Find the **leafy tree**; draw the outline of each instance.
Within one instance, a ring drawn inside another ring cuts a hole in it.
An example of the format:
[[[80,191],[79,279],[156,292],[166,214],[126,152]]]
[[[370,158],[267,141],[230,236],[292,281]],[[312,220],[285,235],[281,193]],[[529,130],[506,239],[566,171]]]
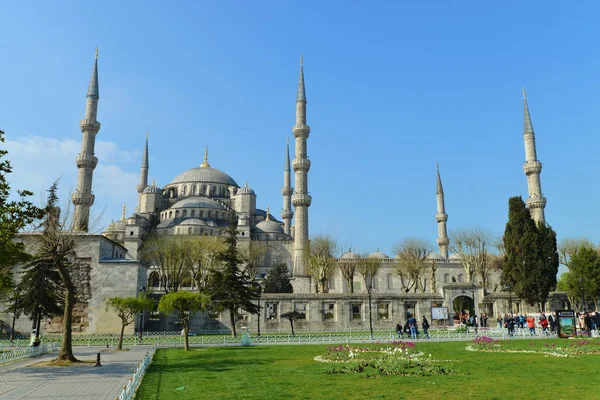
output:
[[[299,312],[295,311],[290,311],[292,312],[288,312],[281,314],[281,318],[289,320],[290,324],[291,324],[292,336],[295,336],[294,327],[294,321],[298,319],[301,315]]]
[[[189,247],[189,253],[191,258],[190,271],[196,287],[199,292],[203,292],[207,290],[212,272],[220,267],[221,263],[218,259],[218,254],[226,248],[220,237],[208,236],[198,236],[187,239],[187,244]]]
[[[502,266],[502,282],[505,287],[509,287],[521,298],[531,305],[538,303],[545,304],[549,293],[556,285],[556,275],[558,268],[558,255],[556,251],[556,235],[550,227],[542,225],[537,227],[521,197],[509,198],[509,218],[505,228],[504,241],[505,254]]]
[[[580,307],[579,300],[584,297],[593,299],[595,306],[595,311],[598,311],[598,296],[600,289],[600,256],[596,250],[590,247],[582,246],[578,251],[573,254],[570,261],[570,270],[566,275],[565,279],[568,296],[573,306]]]
[[[127,326],[134,322],[137,314],[145,310],[152,309],[154,305],[153,301],[144,296],[139,296],[137,297],[117,297],[109,298],[106,303],[106,309],[111,309],[115,311],[120,319],[122,324],[117,349],[122,350],[124,330],[126,326]]]
[[[567,298],[571,306],[572,307],[577,310],[579,309],[581,305],[580,303],[581,293],[579,285],[571,286],[571,283],[577,281],[577,279],[571,279],[571,272],[564,272],[559,278],[557,282],[557,291],[561,292],[565,292],[567,294]]]
[[[424,290],[421,280],[427,269],[431,264],[426,262],[426,258],[431,251],[431,246],[425,241],[421,239],[410,238],[402,241],[394,247],[394,251],[397,255],[396,272],[400,277],[401,284],[405,293],[409,293],[411,289],[416,293],[418,289]]]
[[[19,232],[36,220],[43,217],[45,211],[35,206],[29,199],[34,194],[26,190],[21,190],[17,191],[19,198],[18,200],[8,201],[11,194],[11,189],[6,176],[13,171],[9,160],[3,159],[9,151],[0,149],[0,295],[10,292],[14,289],[12,267],[18,264],[28,261],[30,258],[26,252],[24,243],[14,240]],[[0,129],[0,142],[5,143],[4,132]]]
[[[162,296],[159,302],[158,307],[159,312],[166,314],[172,314],[176,313],[183,327],[184,343],[184,349],[185,351],[189,350],[188,334],[189,332],[189,321],[196,312],[206,310],[210,304],[210,296],[202,293],[183,291],[171,292]]]
[[[334,257],[334,253],[337,246],[335,239],[328,235],[317,235],[310,241],[310,245],[308,259],[308,263],[309,271],[315,279],[317,292],[327,293],[329,292],[328,281],[336,266],[336,260]]]
[[[262,283],[264,288],[264,293],[293,293],[293,289],[289,273],[288,266],[283,262],[277,262],[272,266],[264,279]]]
[[[259,293],[256,287],[254,287],[246,270],[241,270],[238,266],[243,262],[237,251],[237,221],[232,218],[231,222],[226,231],[225,245],[225,249],[217,255],[217,259],[222,263],[222,268],[213,272],[209,292],[212,296],[215,311],[228,311],[232,328],[232,336],[237,337],[235,322],[235,316],[239,309],[247,312],[251,314],[258,314],[260,310],[259,306],[252,301],[258,298]]]

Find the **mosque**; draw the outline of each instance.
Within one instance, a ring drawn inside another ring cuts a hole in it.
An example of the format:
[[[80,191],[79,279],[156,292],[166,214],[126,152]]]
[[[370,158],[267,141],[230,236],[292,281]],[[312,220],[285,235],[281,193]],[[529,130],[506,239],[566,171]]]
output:
[[[369,322],[369,310],[374,309],[373,326],[379,329],[391,329],[398,320],[405,320],[407,315],[426,316],[435,324],[447,323],[455,301],[460,298],[469,301],[477,314],[485,313],[491,316],[514,309],[528,312],[528,306],[500,289],[500,271],[492,272],[486,289],[480,281],[470,282],[457,254],[450,254],[443,186],[438,167],[436,184],[438,240],[439,251],[428,255],[427,259],[432,265],[432,274],[423,280],[421,292],[407,293],[396,270],[397,260],[377,250],[368,256],[381,262],[377,275],[368,289],[357,275],[350,288],[338,269],[329,279],[329,293],[315,293],[305,255],[309,245],[309,208],[313,200],[308,192],[308,173],[311,168],[307,143],[310,132],[306,117],[307,103],[303,65],[301,57],[296,102],[296,119],[292,129],[294,137],[294,160],[290,159],[290,151],[287,143],[283,168],[282,209],[279,220],[267,209],[257,208],[257,193],[246,183],[242,186],[230,175],[210,165],[208,148],[201,164],[185,171],[163,186],[148,182],[149,162],[148,135],[142,156],[137,206],[132,214],[127,217],[123,208],[121,219],[111,223],[101,235],[86,234],[87,239],[77,255],[78,259],[86,261],[89,272],[87,294],[80,307],[79,324],[81,333],[118,332],[119,320],[104,308],[105,299],[114,296],[135,296],[141,287],[158,293],[156,274],[160,271],[142,261],[144,241],[152,234],[175,236],[184,235],[221,236],[232,217],[238,220],[238,244],[243,247],[255,242],[264,244],[266,250],[261,265],[260,275],[264,276],[275,261],[286,263],[293,277],[294,294],[264,294],[261,299],[264,312],[257,316],[240,313],[238,325],[256,329],[260,319],[263,330],[287,330],[290,324],[279,316],[288,311],[297,311],[303,316],[296,323],[297,328],[323,332],[332,330],[365,329]],[[90,208],[95,200],[92,190],[93,173],[98,161],[94,153],[95,139],[101,127],[97,119],[99,95],[98,56],[97,51],[86,99],[85,117],[80,123],[82,134],[82,149],[76,159],[78,174],[77,187],[71,198],[74,206],[74,227],[85,234],[88,230]],[[524,136],[526,160],[523,168],[527,177],[529,196],[526,201],[534,219],[543,223],[546,200],[542,194],[540,176],[542,165],[537,158],[534,132],[524,91]],[[172,331],[178,329],[175,319],[150,310],[129,329],[140,330]],[[199,332],[230,329],[228,316],[206,314],[196,317],[190,328]],[[548,301],[547,308],[563,308],[563,294],[553,293]],[[351,250],[340,256],[341,263],[359,259]],[[49,331],[60,327],[49,320],[45,327]],[[439,316],[445,308],[445,319]]]

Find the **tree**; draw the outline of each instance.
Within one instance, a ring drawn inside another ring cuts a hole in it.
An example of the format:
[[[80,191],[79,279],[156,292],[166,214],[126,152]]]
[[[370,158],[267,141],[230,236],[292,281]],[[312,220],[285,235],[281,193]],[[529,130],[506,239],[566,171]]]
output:
[[[600,289],[600,256],[596,250],[584,245],[572,255],[570,262],[570,269],[565,278],[567,289],[567,293],[572,305],[579,309],[579,300],[583,297],[591,297],[595,305],[595,311],[598,311],[598,296]]]
[[[356,270],[358,263],[357,259],[349,258],[339,258],[338,261],[338,267],[339,265],[341,275],[346,282],[348,289],[350,293],[354,293],[354,289],[353,285],[354,277],[356,273]]]
[[[293,293],[293,289],[289,273],[288,266],[283,262],[276,262],[270,269],[263,281],[264,293]]]
[[[225,246],[221,238],[212,236],[197,236],[187,239],[187,245],[191,261],[190,268],[190,272],[195,284],[196,288],[199,292],[204,292],[207,290],[212,272],[220,267],[221,263],[218,259],[218,254],[224,250]]]
[[[579,285],[572,285],[572,283],[576,283],[577,279],[571,279],[571,272],[564,272],[559,278],[557,282],[557,291],[561,292],[565,292],[567,294],[567,298],[572,308],[576,310],[579,310],[581,306],[580,300],[582,295]]]
[[[357,261],[357,270],[362,276],[365,287],[365,291],[368,291],[369,287],[372,287],[373,279],[377,274],[381,266],[381,260],[377,258],[373,258],[369,257],[366,254],[361,256]]]
[[[421,279],[430,265],[430,263],[426,262],[426,258],[431,251],[431,246],[425,240],[414,238],[410,238],[402,241],[394,247],[394,251],[396,254],[396,271],[399,276],[403,290],[406,294],[412,290],[416,293],[418,289],[424,290]]]
[[[235,322],[235,316],[239,309],[252,314],[258,314],[260,307],[252,301],[258,299],[258,293],[257,288],[253,287],[247,272],[238,267],[242,260],[238,253],[237,246],[237,220],[232,218],[231,222],[226,231],[225,248],[222,252],[218,253],[217,258],[222,264],[221,269],[214,271],[211,277],[211,281],[209,291],[212,295],[212,300],[216,311],[228,311],[232,328],[232,336],[237,337]]]
[[[196,312],[206,310],[210,303],[210,296],[202,293],[183,291],[171,292],[162,296],[159,302],[158,307],[159,312],[166,314],[172,314],[176,313],[183,327],[184,343],[184,349],[185,351],[189,350],[188,334],[189,332],[189,321]]]
[[[180,237],[159,236],[155,234],[149,238],[144,244],[143,251],[143,260],[150,265],[158,269],[160,280],[160,287],[167,293],[178,290],[183,282],[190,277],[192,266],[194,262],[189,246],[190,242]]]
[[[457,230],[451,236],[451,243],[450,250],[458,256],[470,282],[474,283],[474,276],[477,275],[481,278],[483,287],[487,288],[487,279],[489,274],[488,269],[487,256],[488,252],[487,249],[491,240],[491,236],[487,231],[477,228]]]
[[[321,235],[314,236],[310,242],[310,246],[308,260],[309,271],[314,278],[317,284],[317,292],[327,293],[329,292],[328,281],[336,265],[334,253],[337,246],[336,241],[329,235]]]
[[[299,312],[295,311],[290,311],[292,312],[288,312],[281,314],[281,318],[283,319],[287,319],[290,321],[292,333],[292,336],[295,336],[294,327],[294,321],[298,319],[301,315]]]
[[[33,193],[26,190],[18,190],[17,193],[20,199],[9,201],[11,189],[6,176],[13,171],[9,160],[3,159],[9,152],[6,150],[0,150],[0,295],[10,292],[14,289],[12,267],[16,265],[31,259],[25,250],[25,246],[23,242],[15,240],[17,234],[36,220],[42,218],[44,214],[44,210],[37,207],[29,200]],[[0,142],[5,143],[4,132],[0,129]]]
[[[106,303],[106,310],[111,309],[115,311],[121,320],[121,328],[117,350],[122,350],[124,331],[125,327],[134,322],[137,315],[139,313],[154,307],[154,302],[150,299],[144,296],[140,296],[136,297],[117,297],[109,298]]]
[[[582,247],[591,248],[595,247],[592,241],[586,238],[571,238],[567,237],[562,239],[558,245],[559,262],[569,268],[571,257]]]
[[[240,254],[244,264],[245,270],[246,270],[251,281],[254,282],[259,274],[259,269],[264,257],[267,250],[267,245],[263,243],[259,242],[250,242],[248,247],[243,250]]]
[[[517,196],[509,199],[509,216],[503,239],[506,253],[502,265],[502,282],[505,287],[510,287],[517,295],[531,305],[538,303],[545,304],[549,293],[556,285],[556,274],[558,270],[558,255],[556,251],[556,235],[551,227],[541,224],[537,226],[521,197]]]

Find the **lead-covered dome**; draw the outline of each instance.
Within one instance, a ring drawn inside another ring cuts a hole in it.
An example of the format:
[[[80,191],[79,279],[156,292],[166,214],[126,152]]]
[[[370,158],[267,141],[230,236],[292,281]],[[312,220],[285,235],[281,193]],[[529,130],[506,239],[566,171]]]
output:
[[[269,233],[284,233],[283,226],[279,223],[268,219],[266,220],[258,223],[255,227],[256,231],[260,232]]]
[[[381,259],[387,259],[389,258],[385,253],[381,252],[377,249],[377,251],[368,255],[368,258]]]
[[[217,169],[208,167],[197,167],[188,170],[175,177],[171,183],[171,184],[188,183],[211,183],[223,184],[225,185],[239,187],[235,180],[225,173]]]
[[[351,251],[347,251],[349,252],[346,252],[340,256],[340,259],[358,259],[359,257],[359,255]]]
[[[220,210],[225,209],[222,204],[207,197],[192,196],[183,199],[177,202],[173,206],[169,207],[172,209],[185,208],[205,208],[216,209]]]

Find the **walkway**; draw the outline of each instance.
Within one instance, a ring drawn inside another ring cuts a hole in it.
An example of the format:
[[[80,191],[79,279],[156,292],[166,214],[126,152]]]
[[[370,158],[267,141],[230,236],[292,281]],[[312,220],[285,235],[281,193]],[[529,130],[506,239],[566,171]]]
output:
[[[60,367],[38,367],[33,365],[43,361],[48,361],[56,357],[56,353],[22,361],[0,367],[0,400],[40,399],[83,400],[113,400],[121,394],[123,388],[127,383],[135,368],[142,359],[145,353],[150,350],[150,346],[132,346],[130,351],[101,353],[102,367],[84,366]],[[97,353],[107,349],[100,347],[75,347],[74,352],[77,358],[84,360],[95,360]]]

